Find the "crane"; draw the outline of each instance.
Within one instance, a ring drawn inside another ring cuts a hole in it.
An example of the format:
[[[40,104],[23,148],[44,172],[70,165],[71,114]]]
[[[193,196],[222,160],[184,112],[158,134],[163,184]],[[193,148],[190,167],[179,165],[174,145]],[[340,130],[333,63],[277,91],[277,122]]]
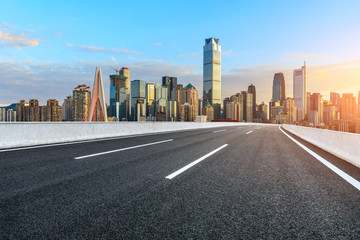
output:
[[[112,69],[116,71],[117,74],[119,74],[120,70],[117,69],[113,67],[111,67]]]

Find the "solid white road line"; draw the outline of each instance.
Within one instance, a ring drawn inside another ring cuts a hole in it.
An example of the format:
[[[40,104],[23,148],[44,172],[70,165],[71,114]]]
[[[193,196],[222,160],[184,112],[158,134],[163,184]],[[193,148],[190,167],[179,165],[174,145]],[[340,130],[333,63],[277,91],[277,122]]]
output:
[[[227,129],[221,129],[223,130],[219,130],[213,131],[213,133],[222,132],[223,131],[227,131]]]
[[[188,169],[195,165],[204,160],[215,153],[219,151],[227,146],[228,146],[228,144],[224,144],[224,145],[207,154],[200,158],[194,161],[180,169],[171,174],[164,178],[169,179],[171,179],[175,177]]]
[[[349,175],[332,164],[314,152],[289,135],[279,127],[280,130],[288,137],[298,145],[311,155],[322,163],[329,168],[338,175],[353,186],[359,190],[360,190],[360,182],[355,179]]]
[[[74,159],[80,159],[92,157],[107,154],[117,152],[133,149],[148,146],[163,143],[173,141],[173,139],[168,139],[170,140],[166,140],[150,143],[144,144],[130,147],[122,148],[123,149],[118,149],[110,151],[103,152],[89,155],[77,157]]]
[[[253,132],[253,130],[250,131],[245,134],[249,134]]]

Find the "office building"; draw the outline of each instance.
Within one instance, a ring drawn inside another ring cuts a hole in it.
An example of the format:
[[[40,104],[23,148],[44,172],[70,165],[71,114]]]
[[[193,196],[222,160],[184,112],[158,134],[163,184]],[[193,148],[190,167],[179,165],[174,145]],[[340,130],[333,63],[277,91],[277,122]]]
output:
[[[330,101],[331,102],[328,102],[324,103],[324,113],[323,111],[324,117],[324,124],[326,124],[328,126],[332,125],[337,119],[337,106]]]
[[[175,77],[164,76],[163,78],[162,76],[162,85],[167,87],[168,91],[167,97],[169,98],[166,100],[171,100],[172,96],[170,95],[172,95],[172,91],[177,87],[177,78]]]
[[[318,118],[319,123],[323,123],[324,122],[323,115],[323,98],[320,93],[312,93],[310,99],[310,111],[317,111],[319,119]]]
[[[209,102],[214,108],[214,119],[220,119],[221,115],[221,47],[219,44],[219,39],[213,38],[209,38],[205,40],[205,45],[203,48],[203,102]]]
[[[67,96],[62,105],[62,120],[65,121],[72,121],[72,108],[73,100],[73,96],[69,95],[71,96]]]
[[[280,72],[279,73],[275,73],[273,81],[273,88],[272,97],[272,101],[277,102],[275,101],[280,101],[281,106],[286,97],[285,96],[285,83],[284,74]]]
[[[252,93],[247,92],[242,90],[241,95],[243,99],[242,101],[243,103],[243,118],[245,122],[253,122],[253,98]]]
[[[144,100],[145,108],[145,117],[146,115],[146,82],[142,80],[134,80],[132,81],[131,82],[131,115],[132,121],[140,121],[140,119],[138,119],[139,114],[136,115],[136,112],[138,108],[137,105],[138,101],[136,101],[140,99]]]
[[[120,75],[126,78],[125,80],[126,98],[126,114],[125,119],[129,120],[130,119],[131,109],[131,98],[130,93],[131,95],[131,88],[130,90],[131,84],[130,71],[128,68],[124,67],[122,67],[119,71],[119,75]]]
[[[257,105],[256,118],[260,120],[259,122],[267,122],[268,120],[268,107],[263,101],[261,104]]]
[[[127,78],[122,75],[118,74],[114,75],[110,75],[110,98],[109,115],[110,117],[114,117],[114,120],[117,121],[129,120],[128,118],[130,109],[129,108],[127,96]]]
[[[306,62],[304,62],[304,67],[303,65],[301,69],[298,69],[294,70],[293,75],[293,89],[294,103],[297,110],[297,122],[304,120],[305,116],[306,104]]]
[[[286,115],[287,113],[288,120],[287,118],[287,123],[292,124],[296,122],[296,108],[294,102],[295,101],[291,98],[286,98],[283,103],[283,110]]]
[[[172,121],[170,122],[177,121],[178,118],[177,113],[177,102],[175,101],[170,101],[172,100],[168,101],[167,102],[167,121]]]
[[[311,92],[306,92],[306,103],[305,114],[305,118],[307,118],[309,111],[310,113],[311,107]]]
[[[12,110],[14,109],[9,109],[7,110],[6,111],[6,122],[16,122],[16,111]]]
[[[254,85],[252,84],[248,86],[248,92],[252,94],[253,98],[253,115],[252,113],[253,117],[254,118],[255,118],[256,112],[256,89]]]
[[[78,85],[78,86],[74,88],[73,92],[72,101],[72,121],[88,121],[89,111],[90,111],[91,95],[90,87],[84,84],[82,85]]]
[[[155,113],[157,121],[167,121],[167,114],[168,90],[167,86],[156,83],[155,86]]]
[[[352,93],[343,93],[340,102],[341,102],[340,109],[340,114],[341,120],[351,120],[356,118],[358,114],[357,113],[358,107],[356,103],[356,97],[354,97]]]
[[[4,108],[0,108],[0,122],[5,122],[6,120],[6,109]]]
[[[156,116],[155,111],[155,107],[156,103],[155,100],[155,84],[151,83],[146,83],[146,116],[151,118]]]
[[[182,105],[187,104],[183,109],[185,109],[180,112],[185,113],[186,113],[186,115],[182,115],[182,120],[185,121],[195,121],[196,117],[197,115],[198,117],[198,92],[194,86],[190,83],[181,91],[181,101]],[[191,111],[191,113],[188,112]]]

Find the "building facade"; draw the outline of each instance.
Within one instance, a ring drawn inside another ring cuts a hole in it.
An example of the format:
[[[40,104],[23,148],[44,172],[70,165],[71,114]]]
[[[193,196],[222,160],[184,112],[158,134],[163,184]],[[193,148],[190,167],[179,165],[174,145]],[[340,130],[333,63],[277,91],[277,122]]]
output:
[[[304,62],[304,66],[300,69],[298,69],[294,70],[293,75],[293,90],[294,102],[295,106],[297,109],[297,122],[304,120],[305,116],[306,104],[306,62]]]
[[[280,101],[281,106],[286,97],[285,96],[285,83],[284,74],[280,72],[279,73],[275,73],[273,81],[272,101]]]
[[[205,40],[205,45],[203,48],[203,102],[209,102],[214,108],[214,119],[220,119],[221,115],[221,47],[219,44],[219,39],[213,38],[209,38]]]

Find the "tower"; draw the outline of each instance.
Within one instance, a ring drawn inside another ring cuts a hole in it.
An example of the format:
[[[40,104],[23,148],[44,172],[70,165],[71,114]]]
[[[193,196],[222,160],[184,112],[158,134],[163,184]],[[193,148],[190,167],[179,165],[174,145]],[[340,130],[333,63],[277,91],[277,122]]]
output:
[[[300,69],[298,69],[294,70],[293,75],[293,88],[294,104],[297,109],[297,120],[298,122],[304,119],[305,117],[305,112],[307,104],[306,103],[306,62],[304,62],[304,66]]]
[[[286,97],[285,96],[285,83],[284,74],[280,72],[279,73],[275,73],[273,81],[273,89],[272,100],[273,102],[280,101],[280,105],[282,105]]]
[[[203,48],[203,102],[205,103],[208,101],[214,108],[214,119],[220,119],[221,115],[221,47],[219,44],[219,39],[213,38],[205,39],[205,45]]]
[[[94,83],[90,110],[89,121],[103,121],[107,122],[107,112],[106,108],[104,91],[102,78],[101,67],[97,68],[96,69]]]
[[[252,108],[253,113],[252,115],[254,119],[256,115],[256,89],[254,85],[252,84],[248,86],[248,93],[251,93],[253,97],[253,102],[252,100],[253,105]]]

